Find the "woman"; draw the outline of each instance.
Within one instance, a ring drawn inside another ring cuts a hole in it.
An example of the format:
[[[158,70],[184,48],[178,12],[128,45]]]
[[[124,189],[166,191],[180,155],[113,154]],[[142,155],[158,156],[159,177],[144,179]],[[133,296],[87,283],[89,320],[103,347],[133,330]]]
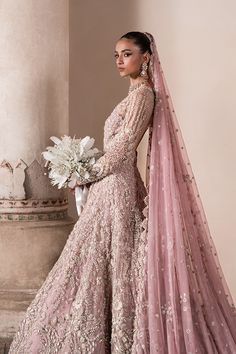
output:
[[[94,166],[89,179],[79,184],[91,183],[86,205],[59,258],[27,311],[10,349],[10,354],[51,353],[112,353],[116,354],[127,353],[169,353],[173,354],[196,353],[236,353],[236,324],[234,307],[222,274],[209,232],[181,135],[164,79],[153,36],[147,33],[129,32],[117,41],[115,51],[116,62],[121,76],[130,78],[130,86],[128,94],[115,108],[105,122],[104,133],[104,154]],[[145,189],[136,165],[136,149],[148,126],[150,130],[147,171],[147,189]]]
[[[129,76],[131,83],[128,94],[115,108],[105,122],[104,137],[104,147],[105,153],[98,161],[91,173],[92,177],[85,183],[92,182],[85,207],[71,234],[60,257],[54,266],[29,308],[10,349],[10,353],[87,353],[129,353],[132,349],[135,314],[137,306],[137,279],[141,274],[145,241],[140,237],[141,231],[143,201],[146,192],[136,165],[136,148],[150,123],[154,104],[154,94],[146,74],[147,64],[150,58],[149,39],[142,34],[141,47],[129,39],[123,38],[117,42],[115,54],[116,61],[121,77]]]

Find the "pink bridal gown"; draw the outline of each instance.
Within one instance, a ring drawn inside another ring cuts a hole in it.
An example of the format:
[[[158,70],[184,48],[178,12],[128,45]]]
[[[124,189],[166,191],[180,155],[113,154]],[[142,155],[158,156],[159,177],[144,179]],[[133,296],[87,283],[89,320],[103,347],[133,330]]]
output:
[[[141,346],[148,341],[144,323],[145,319],[144,268],[146,241],[143,210],[145,206],[144,200],[147,193],[137,167],[136,149],[143,135],[150,124],[154,105],[154,91],[147,82],[130,85],[128,94],[114,109],[105,122],[104,131],[104,154],[95,165],[92,176],[87,182],[95,182],[90,185],[87,202],[80,217],[74,227],[58,260],[48,275],[28,309],[13,340],[9,354],[57,353],[96,354],[111,353],[115,354],[130,353],[144,353]]]

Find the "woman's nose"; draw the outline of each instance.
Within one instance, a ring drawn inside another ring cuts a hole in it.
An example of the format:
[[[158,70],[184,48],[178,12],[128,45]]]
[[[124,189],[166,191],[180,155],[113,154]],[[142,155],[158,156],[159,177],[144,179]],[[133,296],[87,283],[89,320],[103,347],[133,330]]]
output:
[[[123,64],[123,60],[122,57],[119,57],[117,60],[118,65],[121,64]]]

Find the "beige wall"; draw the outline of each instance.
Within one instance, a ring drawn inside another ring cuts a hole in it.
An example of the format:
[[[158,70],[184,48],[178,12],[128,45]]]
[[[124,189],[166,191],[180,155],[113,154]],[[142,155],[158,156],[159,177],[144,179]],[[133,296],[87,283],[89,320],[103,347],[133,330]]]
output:
[[[203,0],[197,2],[184,0],[173,1],[167,0],[149,0],[141,1],[135,0],[112,2],[105,0],[101,2],[83,1],[70,1],[70,134],[81,136],[89,134],[95,137],[99,147],[102,146],[103,123],[115,104],[126,95],[129,82],[119,77],[114,65],[113,52],[116,39],[128,30],[139,30],[153,33],[157,41],[162,64],[172,97],[206,214],[224,272],[233,295],[236,301],[236,260],[235,256],[236,236],[235,200],[236,196],[236,169],[235,159],[236,145],[235,132],[236,126],[235,117],[236,103],[235,98],[236,24],[235,17],[236,3],[232,0],[226,2]],[[145,156],[145,138],[139,151]],[[142,170],[143,165],[141,156],[138,164]]]

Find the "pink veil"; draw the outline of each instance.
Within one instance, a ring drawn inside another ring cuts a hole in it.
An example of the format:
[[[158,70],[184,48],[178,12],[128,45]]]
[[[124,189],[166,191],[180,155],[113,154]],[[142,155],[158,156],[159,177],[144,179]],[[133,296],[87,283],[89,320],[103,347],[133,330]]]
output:
[[[146,205],[144,212],[147,236],[147,291],[149,348],[147,352],[152,354],[217,353],[236,353],[236,311],[219,262],[216,251],[209,229],[193,173],[163,73],[154,39],[150,33],[144,32],[150,40],[152,53],[149,68],[149,73],[156,95],[156,100],[152,124],[150,128],[146,174],[148,195],[145,199]]]

